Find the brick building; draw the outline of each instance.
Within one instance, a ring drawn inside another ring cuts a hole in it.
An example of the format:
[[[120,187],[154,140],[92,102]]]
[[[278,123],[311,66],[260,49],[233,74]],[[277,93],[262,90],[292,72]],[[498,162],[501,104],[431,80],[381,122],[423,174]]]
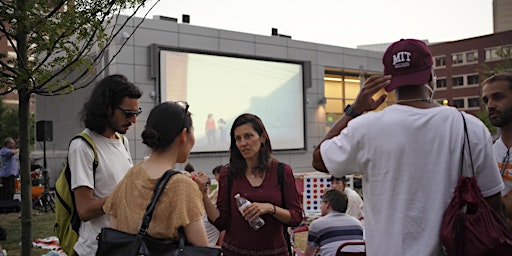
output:
[[[435,99],[442,103],[443,101],[448,104],[470,113],[475,114],[484,109],[481,100],[481,88],[480,83],[489,75],[488,71],[493,69],[500,63],[504,61],[511,61],[510,56],[512,48],[512,30],[455,41],[442,43],[430,44],[429,47],[432,52],[434,59],[434,68],[437,75],[437,83]]]

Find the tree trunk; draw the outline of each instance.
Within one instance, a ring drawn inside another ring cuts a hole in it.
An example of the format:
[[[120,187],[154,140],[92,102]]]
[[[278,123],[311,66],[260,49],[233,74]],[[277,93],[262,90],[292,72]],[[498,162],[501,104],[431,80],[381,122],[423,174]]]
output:
[[[29,123],[30,95],[26,89],[19,91],[19,110],[18,114],[19,120],[19,127],[20,149],[19,157],[20,165],[21,187],[21,231],[22,253],[23,256],[30,256],[32,247],[32,205],[31,186],[30,163],[29,132]]]

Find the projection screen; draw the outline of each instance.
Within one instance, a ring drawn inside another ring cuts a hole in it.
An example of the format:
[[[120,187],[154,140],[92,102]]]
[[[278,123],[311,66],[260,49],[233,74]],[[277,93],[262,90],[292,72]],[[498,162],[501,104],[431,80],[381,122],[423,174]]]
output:
[[[305,150],[304,94],[305,86],[305,72],[311,72],[309,63],[296,61],[267,59],[257,59],[253,57],[242,56],[225,56],[215,53],[192,52],[188,50],[160,49],[159,57],[160,61],[160,101],[187,101],[190,106],[193,122],[196,142],[192,150],[193,153],[208,152],[224,152],[229,151],[231,126],[236,117],[243,113],[251,113],[260,117],[265,125],[270,138],[273,150]]]

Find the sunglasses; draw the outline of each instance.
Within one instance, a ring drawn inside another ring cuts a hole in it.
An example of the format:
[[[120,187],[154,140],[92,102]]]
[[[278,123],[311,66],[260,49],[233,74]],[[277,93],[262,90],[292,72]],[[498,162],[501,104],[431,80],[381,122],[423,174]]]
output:
[[[180,126],[183,126],[185,118],[186,118],[189,107],[189,104],[185,101],[176,101],[173,103],[177,104],[184,109],[184,114],[180,122]]]
[[[504,173],[507,168],[508,162],[509,164],[510,156],[508,149],[507,152],[504,157],[502,161],[502,165],[500,169],[500,174],[503,176]]]
[[[117,109],[121,110],[124,114],[127,119],[131,118],[135,116],[135,117],[139,116],[142,112],[142,109],[139,107],[138,111],[126,110],[120,107],[117,107]]]

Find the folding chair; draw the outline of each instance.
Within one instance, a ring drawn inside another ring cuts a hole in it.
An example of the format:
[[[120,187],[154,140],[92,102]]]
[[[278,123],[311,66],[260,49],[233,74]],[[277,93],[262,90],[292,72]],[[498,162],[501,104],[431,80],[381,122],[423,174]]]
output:
[[[365,251],[361,252],[347,252],[341,251],[344,247],[348,246],[361,245],[365,246],[365,242],[363,241],[359,241],[357,242],[346,242],[341,244],[338,248],[335,256],[366,256],[366,252]]]

